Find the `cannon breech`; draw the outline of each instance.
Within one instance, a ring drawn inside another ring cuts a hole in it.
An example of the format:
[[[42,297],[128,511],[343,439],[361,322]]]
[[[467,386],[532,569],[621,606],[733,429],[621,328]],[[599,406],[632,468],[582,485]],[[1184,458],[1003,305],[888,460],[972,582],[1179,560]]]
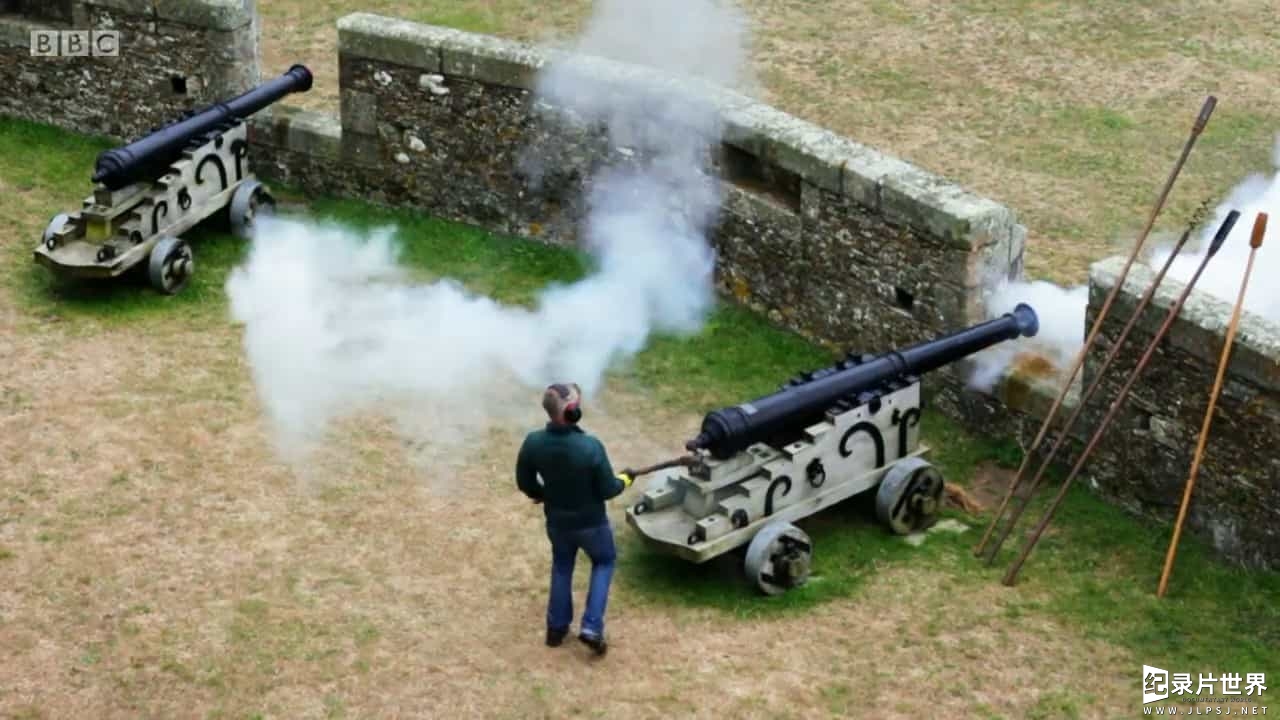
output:
[[[1002,316],[905,349],[887,352],[870,360],[736,406],[715,410],[705,415],[699,434],[685,444],[689,451],[707,450],[716,458],[725,459],[754,443],[782,431],[798,419],[811,417],[846,397],[870,390],[897,377],[923,374],[957,361],[1001,342],[1023,336],[1032,337],[1038,332],[1038,318],[1030,306],[1020,303],[1013,311]]]

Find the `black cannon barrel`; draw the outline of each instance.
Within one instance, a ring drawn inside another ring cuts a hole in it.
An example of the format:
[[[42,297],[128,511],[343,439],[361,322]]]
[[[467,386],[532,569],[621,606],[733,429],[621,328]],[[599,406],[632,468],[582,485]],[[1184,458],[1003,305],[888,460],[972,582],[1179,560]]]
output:
[[[187,118],[159,129],[125,146],[103,152],[97,159],[92,180],[112,190],[163,174],[170,164],[177,160],[183,150],[194,138],[211,131],[226,122],[247,117],[293,92],[306,92],[312,87],[313,77],[309,69],[302,65],[294,65],[281,76],[266,82],[231,100],[215,103]]]
[[[995,319],[901,350],[888,352],[869,361],[737,406],[712,411],[705,416],[698,436],[686,443],[687,450],[709,450],[716,458],[725,459],[749,446],[784,430],[798,418],[809,417],[824,410],[846,396],[873,389],[886,381],[908,374],[923,374],[973,354],[1005,340],[1034,336],[1039,330],[1037,315],[1029,305],[1019,303],[1013,311]]]

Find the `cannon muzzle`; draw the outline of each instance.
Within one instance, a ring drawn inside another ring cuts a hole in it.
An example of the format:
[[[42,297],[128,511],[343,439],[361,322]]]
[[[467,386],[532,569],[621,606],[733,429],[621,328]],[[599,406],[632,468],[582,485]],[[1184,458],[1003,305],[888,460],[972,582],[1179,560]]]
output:
[[[769,438],[824,411],[842,399],[869,391],[890,380],[906,375],[919,375],[949,364],[1003,341],[1036,335],[1039,329],[1037,315],[1029,305],[1019,303],[1013,311],[995,319],[898,351],[891,351],[872,359],[734,407],[715,410],[704,417],[700,433],[686,444],[686,450],[709,450],[715,458],[725,459],[754,443]]]
[[[306,92],[312,87],[313,77],[309,69],[302,65],[295,65],[282,75],[228,101],[215,103],[185,119],[161,128],[123,147],[104,151],[97,159],[92,180],[111,190],[116,190],[133,183],[161,176],[192,141],[232,121],[248,117],[293,92]]]

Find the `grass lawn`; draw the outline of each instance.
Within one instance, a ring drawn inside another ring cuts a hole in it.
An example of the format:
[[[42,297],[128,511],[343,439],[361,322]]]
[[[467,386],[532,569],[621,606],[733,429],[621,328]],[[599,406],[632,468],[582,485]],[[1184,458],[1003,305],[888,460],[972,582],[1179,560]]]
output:
[[[976,0],[955,1],[740,0],[754,31],[753,68],[761,86],[760,98],[783,110],[920,165],[1013,208],[1029,229],[1028,275],[1066,285],[1086,282],[1088,263],[1110,254],[1126,254],[1144,223],[1207,94],[1219,98],[1217,108],[1170,197],[1156,230],[1177,233],[1202,200],[1218,202],[1250,172],[1271,172],[1271,151],[1280,128],[1280,86],[1273,70],[1280,62],[1274,4],[1265,0],[1235,0],[1219,3],[1161,0],[1133,3],[1058,3]],[[317,73],[316,89],[290,102],[337,111],[336,19],[355,11],[371,12],[534,42],[571,39],[592,9],[587,0],[425,0],[410,4],[379,0],[276,0],[262,4],[264,69],[281,73],[293,62],[307,62]]]
[[[191,233],[198,269],[192,286],[170,299],[141,286],[62,287],[30,261],[31,246],[51,215],[79,205],[100,142],[21,122],[0,120],[0,285],[0,570],[9,581],[0,590],[0,708],[6,716],[360,717],[436,711],[487,717],[811,716],[876,713],[912,718],[940,710],[968,717],[1112,717],[1137,712],[1142,663],[1188,672],[1274,672],[1280,640],[1280,575],[1233,570],[1213,563],[1195,538],[1184,538],[1169,598],[1153,598],[1168,529],[1139,523],[1076,489],[1013,590],[998,585],[1004,564],[986,569],[969,553],[987,519],[948,511],[968,532],[931,534],[918,548],[884,532],[866,503],[850,502],[801,523],[816,543],[814,582],[779,598],[756,597],[724,562],[698,568],[645,551],[613,507],[622,547],[610,625],[616,648],[603,665],[540,646],[547,555],[537,513],[515,493],[509,467],[518,436],[502,428],[441,495],[426,491],[437,468],[415,465],[378,419],[356,419],[305,479],[292,474],[272,456],[222,285],[246,246],[208,229]],[[825,363],[824,352],[736,308],[721,305],[694,339],[659,338],[608,383],[608,410],[591,420],[621,467],[670,454],[706,410],[766,393],[795,372]],[[308,200],[309,213],[363,227],[390,222],[398,226],[406,261],[427,276],[450,276],[508,303],[526,303],[548,282],[571,280],[587,271],[587,260],[570,251],[496,237],[458,225],[344,201]],[[1017,450],[927,413],[923,433],[947,479],[962,484],[1017,464]]]

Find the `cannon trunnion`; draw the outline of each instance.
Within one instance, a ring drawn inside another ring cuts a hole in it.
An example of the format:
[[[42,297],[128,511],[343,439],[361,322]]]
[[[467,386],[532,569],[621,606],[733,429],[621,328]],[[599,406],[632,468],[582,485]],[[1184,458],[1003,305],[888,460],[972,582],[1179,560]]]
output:
[[[667,473],[626,511],[626,520],[652,547],[699,564],[747,544],[743,569],[760,590],[773,595],[806,582],[814,544],[794,523],[850,497],[874,490],[877,517],[895,534],[918,532],[934,523],[943,501],[944,483],[940,472],[924,458],[930,449],[920,441],[920,375],[1004,341],[1037,334],[1039,322],[1030,306],[1020,305],[1010,314],[907,349],[876,356],[851,354],[835,365],[795,377],[776,393],[736,407],[708,413],[699,436],[687,444],[699,461]]]
[[[34,260],[57,275],[80,278],[113,278],[143,266],[153,286],[169,295],[186,286],[194,269],[194,256],[181,235],[211,216],[225,211],[233,232],[246,239],[251,233],[256,215],[273,211],[275,201],[268,189],[250,172],[246,118],[290,93],[308,91],[313,83],[309,69],[296,64],[288,72],[235,98],[192,113],[125,146],[103,152],[97,159],[93,180],[97,185],[78,212],[57,214],[47,226],[34,252]]]

